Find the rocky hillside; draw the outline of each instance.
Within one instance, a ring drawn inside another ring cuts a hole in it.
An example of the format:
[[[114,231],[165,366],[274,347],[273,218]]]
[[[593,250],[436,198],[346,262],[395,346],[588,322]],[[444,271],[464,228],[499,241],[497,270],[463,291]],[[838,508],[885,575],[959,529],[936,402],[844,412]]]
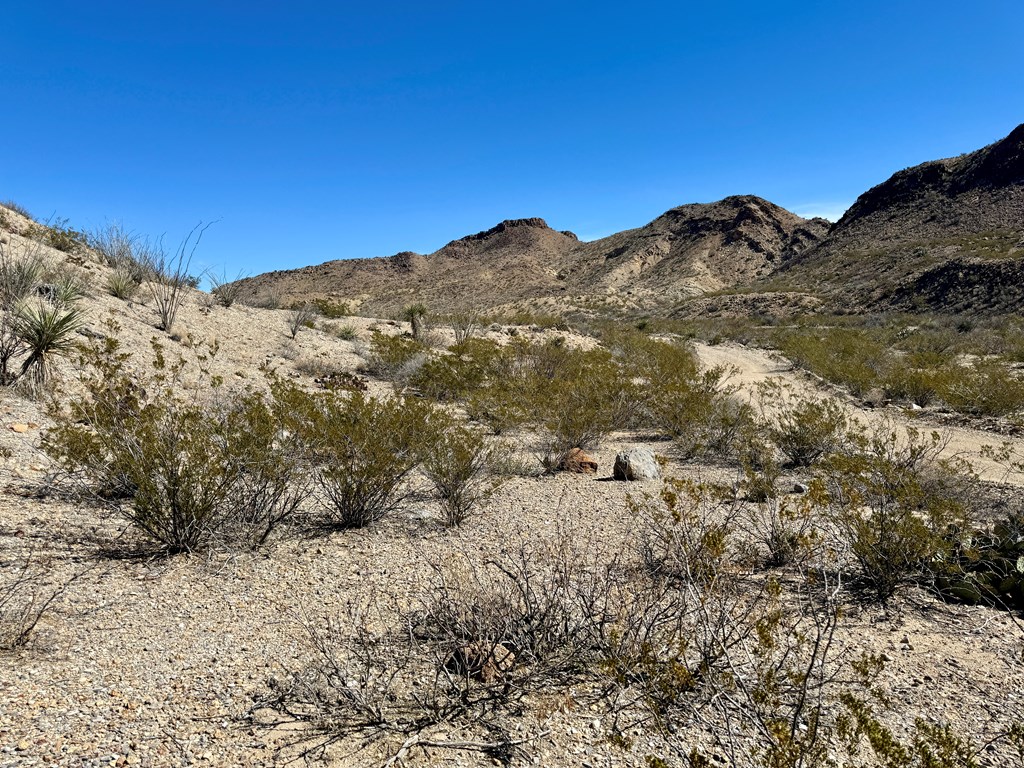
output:
[[[573,233],[556,231],[539,218],[508,220],[488,230],[452,241],[431,255],[403,252],[387,258],[339,260],[295,270],[267,273],[243,281],[250,301],[273,298],[286,304],[317,299],[345,302],[364,313],[390,314],[411,303],[422,302],[435,312],[532,306],[627,309],[703,316],[709,314],[768,314],[780,316],[814,308],[841,312],[885,309],[999,313],[1024,309],[1024,292],[1019,277],[1024,256],[1024,124],[997,143],[960,157],[927,162],[900,172],[863,194],[834,226],[821,219],[806,220],[755,196],[734,196],[715,203],[685,205],[672,209],[646,225],[591,242],[580,242]]]
[[[908,309],[916,307],[955,311],[1006,311],[1024,308],[1024,291],[1013,285],[1001,285],[1019,272],[1024,253],[1024,124],[999,142],[960,157],[927,162],[901,171],[861,196],[821,242],[786,264],[785,279],[834,297],[836,304],[864,303]]]
[[[712,291],[751,284],[821,240],[829,225],[822,219],[805,220],[769,202],[753,196],[739,196],[708,204],[691,204],[672,209],[645,226],[591,242],[580,242],[573,233],[556,231],[538,218],[505,221],[488,230],[455,240],[429,255],[406,252],[384,258],[339,260],[295,270],[272,272],[244,280],[249,299],[276,294],[284,303],[322,298],[358,305],[363,312],[391,313],[412,302],[424,302],[434,310],[480,309],[554,297],[577,302],[613,299],[626,306],[653,308]]]

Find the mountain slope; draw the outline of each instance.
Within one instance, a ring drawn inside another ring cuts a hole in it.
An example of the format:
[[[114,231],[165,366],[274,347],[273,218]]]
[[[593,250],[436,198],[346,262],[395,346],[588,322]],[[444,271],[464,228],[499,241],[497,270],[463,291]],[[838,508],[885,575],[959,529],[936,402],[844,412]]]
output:
[[[709,204],[691,204],[672,209],[645,226],[591,242],[581,243],[572,233],[553,230],[540,218],[507,220],[488,230],[455,240],[430,255],[403,253],[384,258],[334,261],[301,269],[269,273],[244,280],[245,292],[252,298],[268,292],[279,292],[286,302],[321,298],[358,303],[363,310],[388,314],[414,301],[423,301],[436,310],[477,309],[553,297],[616,297],[634,306],[653,307],[724,288],[749,284],[820,240],[829,226],[824,220],[806,220],[754,196],[740,196]]]
[[[1019,291],[999,292],[999,297],[980,297],[974,304],[949,274],[963,273],[964,280],[978,282],[980,273],[1000,280],[1019,273],[1016,265],[1024,255],[1024,124],[998,142],[959,157],[927,162],[899,172],[861,195],[821,242],[785,265],[786,276],[796,283],[859,302],[902,308],[925,305],[935,309],[1001,311],[1024,306],[1024,295]],[[957,295],[948,302],[943,298],[947,290]],[[951,271],[953,262],[961,265]]]

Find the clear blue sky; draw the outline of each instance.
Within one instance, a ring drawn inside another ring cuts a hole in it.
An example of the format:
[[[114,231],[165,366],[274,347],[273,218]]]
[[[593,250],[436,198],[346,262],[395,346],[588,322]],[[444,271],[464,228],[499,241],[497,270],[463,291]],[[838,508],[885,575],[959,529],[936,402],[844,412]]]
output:
[[[252,273],[349,257],[387,255],[405,249],[426,252],[506,218],[536,216],[588,239],[645,223],[672,206],[750,192],[806,215],[840,213],[860,193],[902,167],[983,147],[1024,121],[1024,4],[1017,0],[962,2],[823,2],[358,2],[50,2],[38,0],[0,5],[3,116],[0,123],[0,199],[15,199],[43,219],[55,213],[86,229],[114,220],[175,242],[200,220],[218,219],[197,254],[203,265]]]

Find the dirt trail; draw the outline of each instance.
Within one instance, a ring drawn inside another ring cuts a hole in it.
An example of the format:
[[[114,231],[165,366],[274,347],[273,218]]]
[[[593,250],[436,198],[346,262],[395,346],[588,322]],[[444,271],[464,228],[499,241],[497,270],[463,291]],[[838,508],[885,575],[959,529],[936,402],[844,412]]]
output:
[[[1005,467],[981,454],[985,445],[997,447],[1008,441],[1020,456],[1024,456],[1024,439],[1013,439],[980,430],[936,424],[925,415],[913,415],[905,409],[894,406],[874,409],[865,408],[850,399],[844,403],[852,415],[869,426],[890,423],[912,425],[922,431],[937,431],[949,441],[943,455],[958,455],[968,461],[982,480],[1024,486],[1024,477],[1020,473],[1008,474]],[[805,374],[794,370],[786,359],[775,353],[731,344],[709,345],[697,343],[694,348],[702,363],[708,366],[727,366],[735,371],[730,381],[740,387],[741,394],[752,396],[758,384],[771,378],[792,387],[796,393],[821,393],[821,388]]]

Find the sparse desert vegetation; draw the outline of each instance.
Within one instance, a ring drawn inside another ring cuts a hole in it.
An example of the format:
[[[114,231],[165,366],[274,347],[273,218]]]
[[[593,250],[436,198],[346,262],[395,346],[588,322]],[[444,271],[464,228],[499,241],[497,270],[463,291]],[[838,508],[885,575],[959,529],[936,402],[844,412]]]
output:
[[[973,320],[921,311],[842,315],[785,294],[793,275],[765,285],[762,316],[691,317],[667,305],[652,313],[606,292],[538,303],[435,307],[411,293],[379,319],[354,310],[363,300],[311,295],[301,300],[267,285],[213,277],[212,295],[200,293],[189,271],[203,229],[194,230],[173,253],[116,225],[86,236],[62,222],[44,226],[7,207],[0,253],[1,459],[9,477],[0,497],[0,753],[15,764],[492,765],[970,768],[1018,765],[1024,758],[1024,629],[1024,504],[1022,328],[1009,314]],[[501,237],[575,248],[574,239],[533,220],[516,220],[445,247],[462,259],[474,243]],[[918,239],[914,248],[957,248],[990,262],[1005,258],[1014,238],[1001,231],[953,242]],[[755,199],[738,198],[699,210],[718,223],[739,210],[774,216],[789,238],[804,225]],[[752,300],[757,290],[705,290],[705,308]],[[679,209],[650,227],[652,236],[693,211]],[[398,265],[407,271],[424,268],[413,254]]]

